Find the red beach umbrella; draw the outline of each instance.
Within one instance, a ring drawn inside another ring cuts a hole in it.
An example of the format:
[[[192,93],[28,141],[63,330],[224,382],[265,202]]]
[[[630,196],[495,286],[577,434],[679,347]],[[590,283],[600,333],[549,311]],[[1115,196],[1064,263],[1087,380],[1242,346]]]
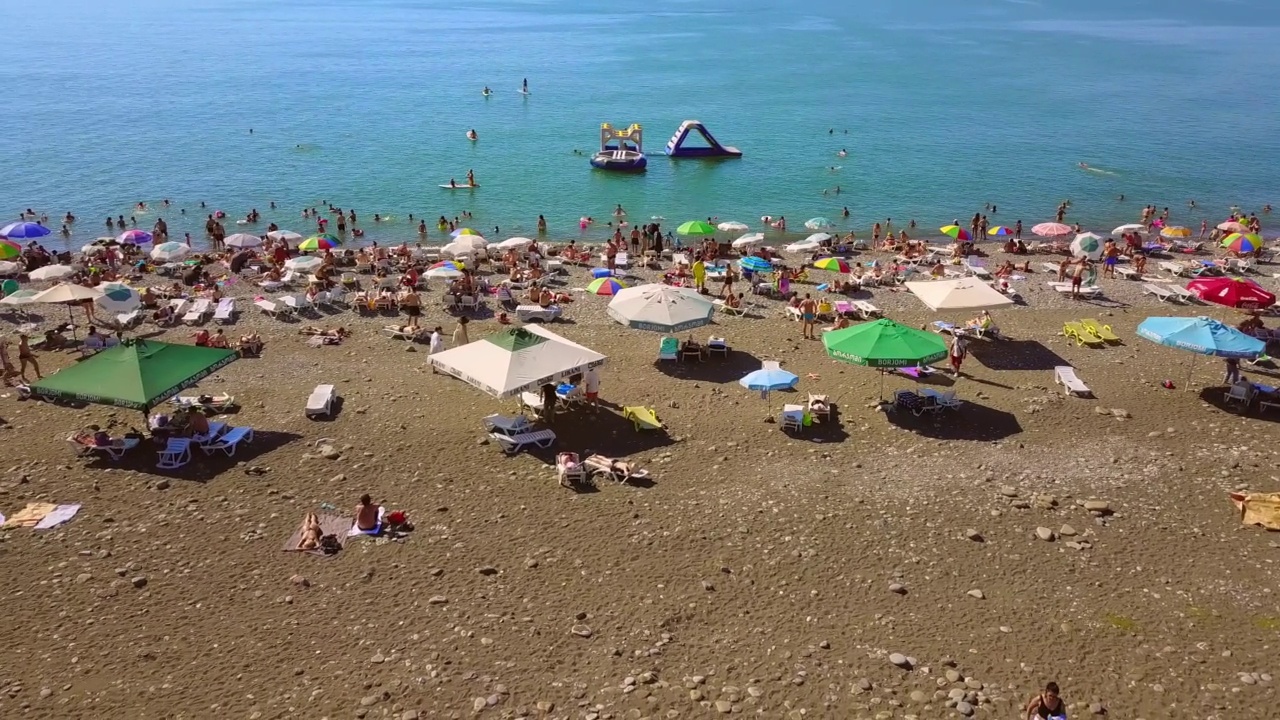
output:
[[[1240,309],[1259,309],[1269,307],[1276,303],[1276,296],[1252,280],[1234,278],[1215,277],[1211,278],[1198,278],[1188,283],[1187,288],[1203,301]]]

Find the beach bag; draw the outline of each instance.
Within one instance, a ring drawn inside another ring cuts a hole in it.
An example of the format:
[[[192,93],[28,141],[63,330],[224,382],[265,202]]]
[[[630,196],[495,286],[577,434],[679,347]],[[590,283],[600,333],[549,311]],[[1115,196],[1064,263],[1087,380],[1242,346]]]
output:
[[[326,555],[331,555],[335,554],[341,550],[341,544],[336,535],[329,534],[322,537],[320,540],[318,549]]]

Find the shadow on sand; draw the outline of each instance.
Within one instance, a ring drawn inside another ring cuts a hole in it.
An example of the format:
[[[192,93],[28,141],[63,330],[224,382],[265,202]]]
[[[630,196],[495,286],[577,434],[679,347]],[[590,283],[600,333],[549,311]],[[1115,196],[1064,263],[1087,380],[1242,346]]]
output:
[[[140,473],[203,483],[231,470],[240,462],[249,463],[289,443],[299,440],[302,436],[293,433],[274,431],[260,431],[255,429],[252,442],[241,443],[232,457],[220,450],[208,455],[194,444],[191,449],[191,461],[182,467],[171,470],[157,470],[156,465],[159,451],[164,445],[145,439],[139,447],[131,451],[118,463],[97,457],[87,460],[86,468],[120,468],[132,470]]]
[[[700,360],[655,360],[656,369],[674,378],[705,382],[724,383],[735,382],[749,373],[761,368],[762,364],[761,360],[750,353],[731,348],[726,355],[715,354]]]
[[[1242,406],[1240,401],[1227,402],[1226,396],[1229,388],[1225,386],[1211,386],[1198,391],[1200,399],[1221,411],[1250,418],[1255,420],[1273,422],[1280,422],[1280,408],[1269,408],[1264,410],[1259,403],[1266,398],[1259,393],[1255,393],[1247,407]],[[1280,398],[1274,398],[1272,402],[1280,402]]]
[[[888,421],[896,426],[929,438],[949,440],[984,441],[994,441],[1004,439],[1023,432],[1015,414],[965,400],[958,409],[927,413],[918,417],[903,409],[891,408],[886,414]]]
[[[1010,339],[990,342],[971,342],[968,346],[970,356],[985,367],[994,370],[1029,370],[1052,371],[1054,367],[1072,364],[1037,340],[1014,340]]]

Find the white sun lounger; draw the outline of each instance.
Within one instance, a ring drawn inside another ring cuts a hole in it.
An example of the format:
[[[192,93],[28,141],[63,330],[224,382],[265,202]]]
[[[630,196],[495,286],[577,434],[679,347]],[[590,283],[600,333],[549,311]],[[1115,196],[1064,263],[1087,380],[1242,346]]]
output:
[[[1079,294],[1091,297],[1094,297],[1102,294],[1102,288],[1094,284],[1089,286],[1081,286],[1079,289]],[[1071,283],[1067,282],[1062,283],[1054,282],[1050,282],[1046,284],[1061,294],[1072,294],[1072,289]]]
[[[745,315],[745,307],[741,305],[736,308],[730,306],[722,299],[717,299],[712,301],[715,311],[730,315],[741,317]]]
[[[313,303],[304,296],[300,295],[286,295],[277,298],[277,302],[286,306],[292,310],[297,311],[311,308]]]
[[[866,319],[880,315],[880,310],[875,306],[869,302],[864,300],[856,300],[852,302],[853,307]]]
[[[192,442],[189,438],[170,438],[166,447],[158,453],[157,469],[177,469],[188,463],[191,459],[190,447]]]
[[[127,451],[134,449],[140,444],[140,440],[136,438],[126,438],[115,440],[109,445],[95,445],[80,441],[74,433],[67,438],[68,443],[82,456],[95,455],[107,456],[111,461],[119,461]]]
[[[1060,271],[1060,267],[1058,264],[1049,262],[1041,262],[1040,265],[1042,269],[1046,272],[1054,274],[1056,276]]]
[[[228,456],[232,456],[240,443],[252,441],[253,433],[252,429],[247,427],[232,427],[222,434],[201,445],[201,449],[207,454],[212,454],[218,450],[224,451]]]
[[[197,298],[191,304],[184,316],[183,321],[189,324],[193,324],[203,322],[210,312],[210,301],[205,298]]]
[[[1056,366],[1054,370],[1055,383],[1063,386],[1066,394],[1071,395],[1075,395],[1083,397],[1091,395],[1091,390],[1083,381],[1078,378],[1073,367],[1069,366]]]
[[[136,309],[127,313],[121,313],[116,315],[116,322],[121,329],[128,329],[133,327],[136,323],[140,322],[141,316],[141,309]]]
[[[259,299],[254,301],[254,305],[260,309],[265,314],[274,318],[278,318],[292,313],[292,309],[286,306],[280,305],[272,301],[264,299]]]
[[[169,301],[169,306],[172,311],[175,318],[178,318],[184,316],[188,305],[188,298],[174,298]]]
[[[509,435],[492,431],[489,435],[491,440],[501,446],[505,453],[513,455],[530,445],[540,448],[548,448],[556,441],[556,434],[550,430],[532,430]]]
[[[1115,267],[1115,271],[1118,275],[1127,280],[1136,280],[1141,279],[1141,274],[1134,268],[1130,266],[1119,265]]]
[[[544,308],[538,305],[521,305],[516,308],[516,315],[518,320],[522,322],[530,322],[534,321],[545,322],[550,322],[558,319],[561,315],[561,309],[558,305],[554,305]]]
[[[1152,283],[1147,283],[1143,285],[1143,295],[1151,295],[1161,302],[1166,302],[1176,297],[1176,295],[1170,288]]]
[[[330,384],[316,385],[308,399],[305,410],[305,416],[309,418],[320,415],[327,416],[332,416],[333,405],[337,397],[335,386]]]
[[[414,342],[423,338],[427,333],[425,328],[417,328],[416,330],[396,325],[388,325],[383,328],[382,333],[394,339],[404,340],[410,342]]]
[[[192,409],[210,409],[218,412],[222,412],[236,406],[235,397],[227,393],[209,396],[209,402],[200,403],[200,396],[176,396],[171,399],[171,403],[181,408]]]
[[[234,321],[233,316],[235,312],[235,302],[234,298],[221,298],[213,315],[214,320],[224,324],[228,324]]]
[[[1196,294],[1185,287],[1179,286],[1171,286],[1170,291],[1185,303],[1199,303],[1199,298]]]

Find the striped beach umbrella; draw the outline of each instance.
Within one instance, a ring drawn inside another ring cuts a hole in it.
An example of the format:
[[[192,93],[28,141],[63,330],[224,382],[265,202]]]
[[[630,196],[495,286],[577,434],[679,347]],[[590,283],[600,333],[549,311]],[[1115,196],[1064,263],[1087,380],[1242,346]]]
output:
[[[191,254],[192,248],[181,242],[166,242],[154,247],[151,253],[152,259],[164,262],[168,262],[181,261]]]
[[[22,250],[21,246],[17,243],[7,239],[0,238],[0,259],[11,259],[19,257]]]
[[[947,225],[940,228],[941,233],[955,240],[963,242],[972,240],[969,232],[963,228],[957,225]]]
[[[741,269],[753,272],[767,272],[773,269],[772,264],[766,259],[756,256],[748,256],[740,259],[738,263]]]
[[[453,231],[450,235],[455,238],[462,236],[482,236],[479,232],[470,228],[460,228]]]
[[[988,236],[1010,236],[1016,233],[1013,229],[1003,226],[994,226],[987,231]]]
[[[1222,241],[1221,246],[1229,251],[1243,254],[1254,252],[1263,246],[1263,240],[1260,236],[1250,233],[1241,233],[1237,232],[1227,235]]]
[[[335,236],[331,234],[326,233],[312,236],[300,242],[297,248],[301,251],[317,251],[333,249],[341,245],[341,241]]]
[[[1043,237],[1060,237],[1075,234],[1073,227],[1062,223],[1052,222],[1038,224],[1032,227],[1032,231],[1035,235]]]
[[[613,295],[626,287],[623,283],[612,277],[594,279],[587,287],[586,291],[591,294],[608,296]]]
[[[12,239],[31,239],[49,235],[51,231],[47,228],[37,223],[27,222],[16,222],[7,225],[0,229],[0,237]]]
[[[139,245],[153,242],[153,236],[145,231],[134,229],[130,229],[117,236],[116,240],[121,244],[132,244]]]
[[[815,262],[813,266],[818,269],[847,274],[851,272],[851,268],[845,260],[838,258],[825,258]]]

